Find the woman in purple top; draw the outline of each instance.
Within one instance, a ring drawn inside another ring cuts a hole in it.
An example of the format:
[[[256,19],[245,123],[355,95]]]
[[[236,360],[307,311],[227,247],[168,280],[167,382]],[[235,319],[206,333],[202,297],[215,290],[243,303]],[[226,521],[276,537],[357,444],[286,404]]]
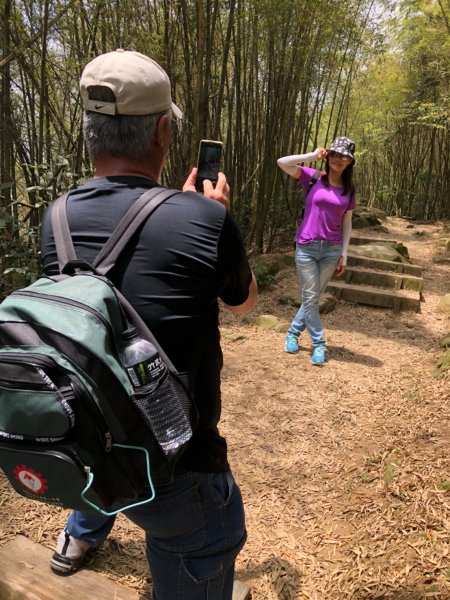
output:
[[[306,194],[304,215],[296,234],[296,264],[301,292],[302,303],[289,328],[285,342],[285,352],[295,353],[299,351],[298,339],[300,334],[307,328],[312,340],[313,349],[311,361],[315,365],[323,365],[327,358],[324,333],[319,312],[320,293],[324,290],[334,273],[341,275],[345,269],[352,226],[352,211],[355,206],[355,192],[352,179],[355,145],[353,141],[346,137],[339,137],[334,140],[329,149],[319,148],[312,153],[282,157],[277,162],[279,167],[302,185]],[[320,173],[314,169],[302,166],[301,163],[316,161],[326,159],[325,172]]]

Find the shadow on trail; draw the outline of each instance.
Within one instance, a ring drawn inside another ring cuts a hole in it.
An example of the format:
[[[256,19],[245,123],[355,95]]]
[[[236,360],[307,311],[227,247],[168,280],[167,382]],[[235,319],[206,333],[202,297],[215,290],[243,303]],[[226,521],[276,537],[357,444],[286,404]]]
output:
[[[277,557],[273,557],[258,565],[251,562],[249,567],[244,570],[238,570],[235,578],[251,586],[250,580],[254,580],[264,575],[269,581],[272,589],[273,594],[271,597],[277,600],[295,600],[299,597],[301,589],[301,573],[296,569],[287,561]],[[152,587],[149,582],[145,589],[140,592],[139,600],[152,600]]]
[[[374,368],[380,368],[385,364],[380,360],[372,356],[356,352],[353,351],[342,346],[328,346],[329,358],[338,362],[344,362],[355,363]]]
[[[384,362],[378,358],[368,355],[353,351],[343,346],[339,346],[327,345],[329,360],[333,360],[339,362],[348,362],[354,364],[358,364],[374,368],[380,368],[384,366]],[[300,346],[300,353],[310,354],[311,352],[310,348]]]
[[[424,273],[424,287],[425,301],[426,299],[427,292],[436,294],[440,296],[450,292],[450,265],[446,264],[440,264],[436,263]]]
[[[427,327],[427,323],[422,313],[418,313],[406,311],[398,313],[388,309],[338,301],[335,310],[327,314],[320,315],[326,332],[334,330],[344,332],[363,334],[369,338],[375,337],[394,340],[400,344],[424,348],[435,345],[437,340],[435,333]],[[270,292],[274,297],[275,302],[270,306],[269,311],[265,308],[265,313],[269,312],[280,320],[290,322],[297,310],[297,306],[287,309],[284,304],[277,304],[277,292]],[[421,305],[424,313],[427,309],[427,292],[425,288],[425,302]],[[298,292],[293,288],[292,296]],[[352,311],[349,315],[349,307]]]
[[[325,325],[325,329],[336,330],[353,333],[361,333],[369,337],[375,337],[389,339],[401,344],[423,348],[429,346],[434,346],[437,340],[435,334],[426,327],[420,313],[407,312],[403,313],[388,312],[384,309],[372,307],[363,307],[359,305],[354,305],[355,314],[361,318],[352,318],[351,320],[339,319],[337,314],[332,316]],[[374,316],[378,317],[375,323]],[[366,315],[371,318],[365,319]]]
[[[152,600],[152,586],[148,584],[144,590],[140,592],[138,599],[139,600]]]
[[[239,570],[236,574],[236,578],[250,585],[248,580],[253,580],[263,576],[270,582],[272,594],[270,597],[279,600],[295,600],[300,597],[301,585],[301,572],[293,567],[287,560],[276,557],[273,557],[260,564],[251,563],[245,570]]]
[[[273,597],[277,600],[298,600],[301,590],[301,574],[298,570],[293,568],[289,562],[283,559],[274,557],[258,565],[251,565],[245,571],[241,570],[236,573],[236,578],[248,584],[249,580],[253,580],[263,576],[269,579],[271,584]],[[366,594],[354,596],[355,600],[427,600],[430,594],[417,590],[407,590],[403,589],[377,594]],[[152,589],[150,584],[147,589],[141,592],[139,596],[139,600],[152,600],[151,593]]]

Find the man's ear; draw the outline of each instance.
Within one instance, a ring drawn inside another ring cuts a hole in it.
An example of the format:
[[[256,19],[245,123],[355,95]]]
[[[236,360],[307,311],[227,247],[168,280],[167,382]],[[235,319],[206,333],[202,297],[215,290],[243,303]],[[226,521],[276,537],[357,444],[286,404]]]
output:
[[[155,135],[155,141],[161,148],[166,149],[170,143],[171,135],[171,119],[169,115],[165,114],[159,118],[157,123]]]

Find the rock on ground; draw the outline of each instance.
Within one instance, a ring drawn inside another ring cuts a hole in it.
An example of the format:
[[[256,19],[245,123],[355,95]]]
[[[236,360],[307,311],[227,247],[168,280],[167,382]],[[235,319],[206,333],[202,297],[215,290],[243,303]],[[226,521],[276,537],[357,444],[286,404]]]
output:
[[[445,294],[440,300],[437,307],[438,311],[445,314],[449,317],[450,317],[450,294]]]
[[[353,245],[352,243],[349,248],[349,254],[377,259],[386,260],[396,262],[402,262],[405,260],[401,253],[395,248],[387,244],[375,244]]]
[[[442,338],[440,342],[440,346],[446,348],[450,348],[450,333],[443,338]]]
[[[386,214],[382,210],[374,208],[369,208],[364,206],[360,206],[353,210],[353,218],[352,222],[354,228],[376,227],[381,225],[381,219],[385,218]]]
[[[325,314],[327,314],[334,310],[336,306],[337,301],[335,297],[331,294],[323,294],[320,299],[319,309],[320,313]]]
[[[254,324],[257,326],[267,330],[271,330],[279,332],[285,332],[289,325],[287,322],[273,315],[269,314],[263,314],[255,317]]]

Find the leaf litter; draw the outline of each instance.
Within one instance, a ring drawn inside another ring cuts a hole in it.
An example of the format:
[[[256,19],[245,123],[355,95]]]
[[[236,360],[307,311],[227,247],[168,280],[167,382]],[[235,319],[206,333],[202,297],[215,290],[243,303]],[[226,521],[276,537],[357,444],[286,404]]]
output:
[[[440,225],[423,225],[429,235],[419,239],[407,231],[405,220],[389,218],[389,237],[396,237],[408,246],[413,262],[425,266],[425,301],[420,314],[394,312],[342,303],[324,319],[331,360],[322,370],[309,363],[310,341],[305,337],[298,355],[288,355],[282,352],[284,333],[262,329],[222,313],[222,340],[224,351],[222,432],[227,436],[231,464],[244,497],[249,539],[237,562],[237,577],[251,586],[254,600],[450,600],[450,375],[436,379],[432,374],[439,350],[438,340],[450,331],[450,321],[435,311],[440,295],[450,292],[450,268],[432,263],[433,246]],[[152,586],[144,553],[144,533],[120,515],[109,538],[89,560],[88,567],[146,595]],[[14,493],[0,476],[0,546],[21,534],[52,549],[69,512],[26,500]],[[262,294],[256,314],[273,314],[288,322],[295,309],[277,302],[278,297],[296,293],[296,277],[292,266],[279,274],[275,288]]]

